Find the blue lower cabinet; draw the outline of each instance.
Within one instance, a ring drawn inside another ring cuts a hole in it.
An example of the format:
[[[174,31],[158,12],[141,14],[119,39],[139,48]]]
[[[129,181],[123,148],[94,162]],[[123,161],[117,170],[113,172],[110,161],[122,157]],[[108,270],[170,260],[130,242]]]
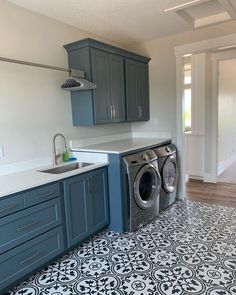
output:
[[[15,282],[20,278],[30,273],[34,270],[63,252],[64,248],[64,244],[62,226],[60,226],[47,232],[1,255],[0,256],[0,293],[6,287]]]
[[[37,188],[35,188],[25,193],[24,192],[24,197],[25,207],[27,207],[35,205],[49,200],[56,197],[60,196],[61,192],[60,191],[60,186],[58,182],[56,183],[50,184]]]
[[[26,209],[2,218],[0,220],[0,254],[12,248],[17,246],[22,243],[27,241],[61,224],[62,222],[60,200],[60,198],[57,198]]]
[[[7,290],[8,287],[19,282],[26,276],[31,274],[45,264],[50,262],[54,258],[106,226],[109,223],[108,200],[107,172],[106,168],[101,168],[72,177],[68,178],[63,181],[64,196],[64,207],[60,193],[61,184],[60,182],[27,191],[21,194],[0,200],[0,294]],[[62,211],[62,207],[65,208],[65,215]]]
[[[24,202],[23,195],[19,194],[21,195],[12,196],[7,198],[1,198],[0,201],[0,218],[18,211],[24,208]]]
[[[88,176],[88,183],[89,191],[90,199],[89,197],[90,202],[89,206],[90,210],[90,227],[91,233],[97,232],[97,231],[105,226],[109,223],[108,197],[108,187],[106,170],[102,169],[104,170],[98,170],[93,173],[89,178]]]
[[[72,247],[91,235],[92,234],[106,226],[109,222],[108,205],[107,173],[106,168],[101,168],[82,175],[73,177],[64,181],[64,195],[65,205],[66,227],[68,247]]]
[[[64,181],[64,196],[65,208],[66,228],[68,247],[70,247],[76,244],[80,241],[86,237],[89,230],[88,222],[89,202],[87,195],[88,195],[86,180],[83,174],[80,176],[76,176],[71,178]]]

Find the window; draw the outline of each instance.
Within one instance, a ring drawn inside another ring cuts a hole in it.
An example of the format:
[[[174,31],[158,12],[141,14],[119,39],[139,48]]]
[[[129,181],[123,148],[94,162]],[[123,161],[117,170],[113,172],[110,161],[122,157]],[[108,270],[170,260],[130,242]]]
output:
[[[186,132],[190,132],[191,130],[191,120],[192,96],[192,92],[191,85],[192,81],[191,68],[191,60],[188,59],[188,61],[185,60],[184,67],[184,131]]]

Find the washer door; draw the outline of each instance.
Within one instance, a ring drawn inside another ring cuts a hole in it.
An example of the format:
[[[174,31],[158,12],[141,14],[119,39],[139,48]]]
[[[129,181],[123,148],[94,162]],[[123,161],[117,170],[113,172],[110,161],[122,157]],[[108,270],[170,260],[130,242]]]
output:
[[[161,178],[159,173],[156,167],[150,164],[147,164],[140,169],[135,179],[134,186],[134,198],[137,204],[140,208],[145,209],[151,208],[156,201],[160,192],[161,186]]]
[[[168,193],[170,193],[174,192],[177,186],[178,177],[177,162],[175,154],[170,156],[169,157],[168,156],[163,165],[162,172],[162,182],[164,190]]]

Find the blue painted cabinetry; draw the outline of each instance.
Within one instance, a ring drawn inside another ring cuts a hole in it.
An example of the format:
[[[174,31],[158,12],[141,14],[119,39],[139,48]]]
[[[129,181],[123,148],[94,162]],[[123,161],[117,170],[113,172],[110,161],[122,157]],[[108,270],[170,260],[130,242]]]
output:
[[[97,89],[93,92],[94,102],[94,120],[96,124],[112,123],[125,121],[125,100],[124,77],[124,60],[122,57],[112,54],[110,54],[104,51],[91,48],[91,64],[92,68],[93,82],[97,85]]]
[[[61,204],[62,200],[60,192],[60,183],[54,183],[37,188],[12,196],[0,199],[0,293],[8,286],[30,273],[42,265],[55,257],[64,251],[64,243],[62,221],[62,213]]]
[[[126,58],[125,61],[125,65],[126,87],[126,101],[127,117],[127,121],[131,122],[134,121],[146,121],[150,119],[149,110],[149,88],[148,69],[148,65],[144,63],[130,59]]]
[[[64,249],[63,233],[62,226],[59,226],[41,235],[22,244],[15,248],[0,255],[0,293],[9,285],[18,281],[45,263],[46,263],[63,251]]]
[[[146,57],[91,39],[86,39],[63,46],[68,51],[69,68],[80,69],[86,72],[86,78],[93,81],[97,86],[96,90],[76,91],[71,92],[71,99],[73,123],[75,126],[80,125],[90,125],[138,121],[144,121],[149,120],[149,94],[148,71],[148,63],[150,59]],[[134,103],[134,110],[131,109]],[[129,66],[133,63],[134,67]]]
[[[92,171],[68,178],[63,181],[42,186],[0,199],[0,294],[2,294],[8,287],[32,273],[44,264],[49,262],[69,248],[75,245],[105,227],[109,222],[108,199],[107,172],[106,168],[100,168]],[[64,203],[62,193],[62,185],[64,189]]]
[[[108,224],[109,220],[108,205],[107,176],[106,168],[102,168],[85,174],[69,178],[63,182],[64,188],[65,211],[67,239],[68,247],[72,247],[99,230]]]

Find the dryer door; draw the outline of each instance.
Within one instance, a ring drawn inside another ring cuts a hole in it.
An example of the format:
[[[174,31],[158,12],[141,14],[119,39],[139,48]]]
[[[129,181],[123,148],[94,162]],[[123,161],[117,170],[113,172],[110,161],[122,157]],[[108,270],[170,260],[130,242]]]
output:
[[[178,171],[177,164],[176,155],[175,155],[168,156],[163,165],[162,172],[162,184],[164,189],[167,193],[171,193],[175,191],[177,186],[178,176]]]
[[[151,164],[147,164],[140,169],[135,179],[134,186],[134,197],[137,204],[140,208],[145,209],[151,208],[156,201],[160,192],[161,186],[161,178],[159,173],[156,167]]]

